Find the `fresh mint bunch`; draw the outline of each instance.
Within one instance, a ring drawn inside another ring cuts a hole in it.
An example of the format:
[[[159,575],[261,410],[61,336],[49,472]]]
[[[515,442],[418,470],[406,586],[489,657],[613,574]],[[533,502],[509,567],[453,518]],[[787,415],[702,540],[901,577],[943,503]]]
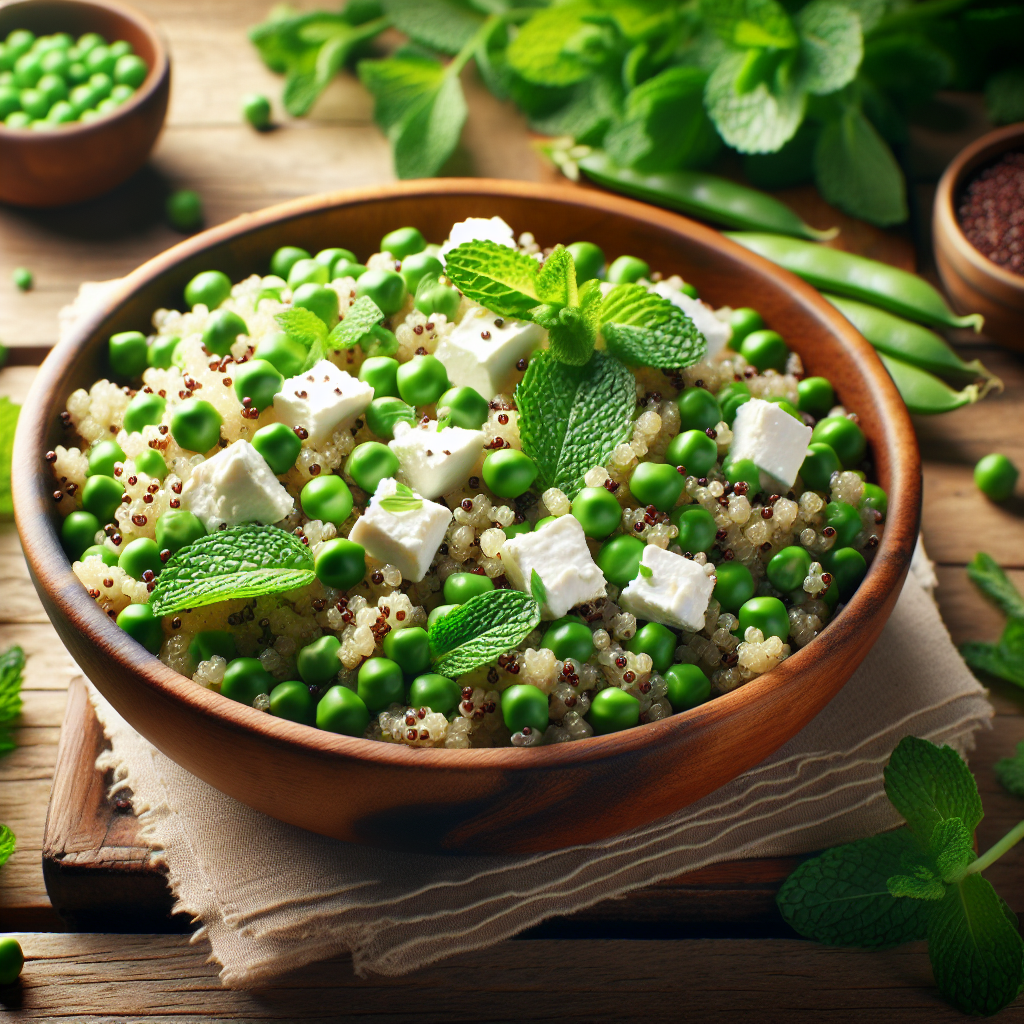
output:
[[[973,671],[986,673],[1024,688],[1024,598],[992,557],[984,553],[977,553],[967,568],[968,576],[986,598],[998,607],[1008,619],[998,643],[966,642],[960,646],[960,652]]]
[[[1003,758],[993,766],[997,777],[1006,790],[1015,796],[1024,798],[1024,740],[1017,744],[1015,755],[1010,758]]]
[[[978,788],[967,766],[955,751],[908,735],[896,748],[884,772],[886,794],[908,824],[896,831],[835,848],[802,864],[782,886],[776,900],[785,920],[802,935],[829,944],[883,948],[926,937],[935,980],[942,994],[963,1012],[991,1015],[1008,1005],[1024,990],[1024,944],[1017,930],[1015,918],[981,873],[1024,837],[1024,820],[980,858],[973,851],[973,833],[983,814]]]

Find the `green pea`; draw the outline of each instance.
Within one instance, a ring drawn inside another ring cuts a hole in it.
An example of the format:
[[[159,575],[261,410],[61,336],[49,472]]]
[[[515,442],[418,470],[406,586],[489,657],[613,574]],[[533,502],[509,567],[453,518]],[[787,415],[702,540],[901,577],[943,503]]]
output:
[[[127,606],[117,615],[116,622],[119,627],[131,636],[151,653],[155,655],[159,654],[163,641],[163,632],[161,621],[155,617],[149,605],[135,603]]]
[[[261,359],[253,359],[235,367],[233,385],[236,396],[241,404],[253,407],[260,411],[272,405],[274,398],[283,388],[284,379],[280,372],[269,362]]]
[[[594,652],[593,635],[589,627],[577,616],[567,616],[553,622],[546,631],[541,642],[542,647],[552,650],[556,658],[563,661],[571,657],[580,662],[586,662]]]
[[[459,386],[446,391],[437,401],[437,409],[448,408],[452,425],[470,429],[480,429],[489,416],[489,403],[474,389],[467,386]]]
[[[180,337],[176,335],[170,336],[160,335],[149,346],[147,352],[147,362],[150,367],[165,369],[172,367],[174,353],[180,341]]]
[[[61,100],[66,100],[68,96],[67,85],[60,76],[53,74],[43,74],[36,86],[37,90],[43,94],[51,106]]]
[[[84,561],[89,558],[96,557],[100,558],[106,566],[112,566],[117,565],[118,559],[117,554],[101,544],[91,544],[82,554],[80,560]]]
[[[638,630],[626,645],[627,650],[635,654],[645,653],[651,657],[654,671],[664,673],[673,662],[675,651],[679,641],[675,633],[660,623],[649,622]]]
[[[864,458],[866,451],[866,439],[860,427],[846,416],[839,415],[824,418],[815,425],[812,435],[812,442],[821,442],[829,445],[838,457],[844,469],[854,469]]]
[[[5,119],[4,124],[9,128],[15,129],[28,128],[32,125],[32,117],[20,109],[10,113]]]
[[[749,307],[741,307],[733,310],[728,320],[733,332],[728,346],[736,351],[744,339],[752,333],[764,328],[764,322],[760,314],[755,310]]]
[[[91,87],[84,83],[76,86],[70,92],[69,99],[75,112],[84,118],[84,117],[99,100],[94,91]]]
[[[118,59],[124,56],[134,53],[131,43],[126,40],[118,40],[109,45],[110,52]]]
[[[451,322],[455,317],[461,301],[460,295],[458,291],[427,275],[420,280],[415,294],[414,307],[428,317],[439,315],[444,315],[447,321]]]
[[[391,331],[379,325],[372,327],[366,335],[360,340],[360,344],[366,354],[371,357],[393,357],[400,348],[396,335]]]
[[[352,511],[354,502],[351,492],[340,476],[316,476],[303,486],[300,496],[300,500],[303,510],[310,519],[316,519],[339,526],[347,520]]]
[[[249,329],[243,318],[231,310],[218,309],[211,313],[204,328],[202,336],[202,342],[207,351],[213,354],[223,356],[228,354],[240,335],[248,335]]]
[[[472,598],[494,590],[494,585],[491,579],[486,576],[468,572],[457,572],[449,576],[445,581],[443,591],[445,602],[452,604],[464,604]]]
[[[209,270],[198,274],[189,281],[185,288],[185,302],[190,309],[199,304],[205,305],[209,310],[216,310],[231,293],[231,282],[227,275],[219,271]]]
[[[887,515],[888,501],[886,492],[878,485],[871,483],[865,483],[861,505],[879,512],[883,518]]]
[[[736,632],[740,637],[744,637],[746,629],[752,627],[760,629],[765,639],[771,636],[777,636],[784,642],[788,640],[790,628],[788,612],[782,601],[773,596],[752,597],[742,605],[738,613],[739,623]]]
[[[186,232],[196,230],[202,225],[204,216],[202,200],[198,193],[193,190],[176,190],[167,199],[165,205],[165,215],[169,224],[179,231]]]
[[[42,55],[40,61],[40,65],[44,73],[43,77],[50,75],[63,80],[68,73],[72,62],[66,49],[55,48]]]
[[[538,531],[547,525],[555,521],[559,517],[553,516],[547,516],[538,520],[535,525],[535,531]]]
[[[110,75],[114,70],[118,57],[106,46],[101,46],[93,49],[85,56],[83,63],[91,74],[99,72]]]
[[[75,47],[81,56],[85,57],[94,47],[105,45],[103,37],[93,31],[82,35],[76,40]]]
[[[30,52],[19,57],[14,66],[14,84],[24,89],[34,87],[44,73],[41,63],[41,55]]]
[[[825,595],[827,600],[830,593],[837,594],[844,602],[851,597],[866,574],[867,568],[865,557],[853,547],[844,547],[838,549],[834,548],[820,558],[824,570],[832,575],[833,581]],[[829,606],[833,608],[837,601],[833,601]]]
[[[83,507],[87,512],[91,512],[102,523],[108,523],[114,521],[114,514],[121,505],[124,488],[117,480],[109,476],[97,475],[88,478],[82,491],[82,499]]]
[[[201,399],[191,398],[179,404],[175,409],[171,417],[170,426],[171,434],[178,445],[187,450],[202,453],[207,452],[217,444],[220,438],[220,430],[223,420],[217,410],[209,403]]]
[[[724,610],[733,614],[737,613],[742,605],[753,597],[755,589],[754,581],[749,569],[740,562],[724,561],[716,565],[716,582],[713,593]]]
[[[34,88],[26,88],[21,91],[20,100],[23,110],[34,118],[44,118],[49,110],[51,103],[45,94]]]
[[[398,361],[390,357],[378,356],[364,360],[359,372],[358,379],[370,385],[374,391],[374,397],[398,397],[399,393],[398,389],[397,376],[399,365]]]
[[[299,261],[305,259],[311,259],[311,254],[305,249],[292,246],[285,246],[276,250],[270,261],[270,273],[286,281],[293,266]]]
[[[830,489],[830,482],[832,474],[840,471],[842,467],[838,457],[830,445],[820,442],[812,442],[808,447],[807,454],[801,466],[800,473],[804,486],[816,491],[827,493]]]
[[[353,259],[340,258],[332,267],[332,280],[337,280],[345,278],[350,278],[358,280],[369,269],[364,265],[359,263]]]
[[[159,423],[163,415],[166,405],[166,399],[158,394],[140,391],[132,398],[126,409],[123,422],[124,429],[130,434],[141,432],[145,426]]]
[[[97,112],[104,115],[112,113],[117,109],[118,105],[116,101],[111,99],[109,97],[101,100],[96,104],[95,109]]]
[[[694,664],[674,664],[663,674],[667,684],[667,697],[673,709],[676,713],[688,710],[706,702],[710,698],[711,684],[707,676]]]
[[[62,522],[61,533],[62,546],[71,561],[80,560],[82,553],[88,548],[94,545],[96,534],[99,530],[101,525],[96,515],[88,511],[73,511]]]
[[[749,393],[735,392],[730,394],[721,402],[722,418],[730,427],[733,426],[737,412],[740,406],[751,400]]]
[[[507,728],[514,733],[522,732],[526,728],[540,732],[544,731],[548,724],[548,697],[537,687],[527,684],[516,684],[506,689],[501,695],[501,707],[503,719]]]
[[[354,448],[346,463],[344,472],[353,479],[358,486],[371,495],[375,492],[381,480],[392,477],[397,473],[399,466],[398,458],[389,447],[378,442],[366,442]]]
[[[678,472],[677,468],[669,464],[648,462],[638,465],[629,482],[630,493],[642,506],[654,505],[658,510],[667,512],[672,509],[682,492],[685,484],[685,477]]]
[[[148,571],[157,577],[164,566],[160,557],[160,549],[155,541],[149,538],[137,538],[126,545],[121,551],[118,562],[118,566],[131,577],[137,580],[142,580],[144,575]]]
[[[383,710],[392,704],[401,702],[404,695],[404,679],[401,666],[388,658],[373,657],[365,661],[358,671],[357,680],[357,693],[370,711],[376,713]]]
[[[533,526],[529,521],[524,519],[522,522],[512,524],[507,526],[503,526],[502,529],[507,539],[521,534],[532,532]]]
[[[786,399],[780,396],[772,396],[766,400],[776,405],[788,414],[803,424],[804,420],[799,411]]]
[[[408,293],[415,295],[420,282],[426,277],[437,279],[443,272],[443,267],[439,259],[434,255],[424,252],[417,252],[403,259],[400,272],[405,281]]]
[[[974,480],[979,490],[992,501],[999,502],[1008,500],[1013,494],[1019,474],[1019,471],[1009,458],[1002,454],[994,453],[984,456],[976,465],[974,471]]]
[[[270,693],[276,682],[257,658],[241,657],[230,662],[225,670],[220,692],[224,696],[251,707],[257,696]]]
[[[437,622],[444,618],[459,605],[452,604],[444,604],[436,607],[428,614],[427,624],[428,630]]]
[[[537,478],[539,470],[535,462],[522,452],[511,448],[489,453],[483,462],[482,475],[485,483],[495,495],[505,498],[516,498],[526,492]]]
[[[332,271],[335,266],[339,261],[344,260],[354,262],[356,261],[355,254],[347,249],[335,247],[321,250],[313,257],[316,261],[326,266]]]
[[[397,383],[399,394],[403,401],[413,406],[420,406],[433,404],[451,387],[444,364],[433,355],[418,355],[399,366],[397,373]]]
[[[817,418],[824,417],[835,404],[835,397],[834,390],[830,382],[824,377],[817,376],[806,378],[798,382],[799,409]]]
[[[748,385],[745,380],[733,380],[728,382],[720,388],[716,395],[720,405],[724,403],[726,399],[734,395],[740,394],[750,396],[750,390]]]
[[[139,376],[147,366],[147,344],[145,336],[136,330],[114,334],[109,338],[108,348],[111,367],[115,374],[123,377],[132,378]]]
[[[259,429],[253,437],[252,443],[257,452],[261,455],[275,474],[279,476],[285,474],[293,467],[301,449],[301,442],[293,430],[282,423],[275,423]]]
[[[322,583],[339,590],[347,590],[362,581],[366,571],[365,556],[365,549],[360,545],[347,539],[335,538],[323,543],[315,558],[314,567],[317,577]]]
[[[193,664],[197,666],[202,662],[211,660],[215,655],[222,658],[229,663],[237,657],[237,649],[234,635],[226,631],[220,630],[208,630],[197,633],[189,645],[189,655]]]
[[[747,484],[749,497],[751,498],[762,490],[760,482],[760,470],[751,459],[741,459],[732,461],[727,459],[722,469],[729,483],[736,484],[741,482]]]
[[[684,390],[676,400],[680,413],[681,431],[698,430],[702,432],[709,428],[714,428],[721,420],[721,410],[717,399],[707,390],[701,387],[689,387]]]
[[[14,29],[8,35],[6,39],[6,44],[9,51],[18,57],[25,53],[32,47],[36,40],[35,34],[29,30],[25,29]],[[97,40],[102,44],[102,37],[96,36]]]
[[[385,235],[380,242],[380,252],[390,253],[396,260],[403,260],[408,256],[422,252],[426,246],[426,242],[420,231],[414,227],[403,227],[394,230]]]
[[[338,656],[341,646],[340,641],[335,636],[327,634],[301,649],[297,656],[297,669],[303,681],[311,685],[321,685],[329,682],[336,676],[341,666]]]
[[[411,425],[417,423],[415,411],[399,398],[388,397],[374,399],[366,409],[365,414],[366,423],[370,430],[378,437],[390,440],[394,438],[394,425],[399,422],[405,422]]]
[[[321,729],[339,734],[353,736],[362,736],[369,722],[370,716],[366,706],[360,697],[354,692],[346,687],[338,685],[328,689],[319,702],[316,709],[316,725]]]
[[[572,514],[579,522],[588,538],[602,539],[609,536],[622,524],[622,509],[617,499],[604,486],[584,487],[572,501]]]
[[[845,502],[839,501],[832,501],[827,504],[825,510],[826,525],[836,530],[835,548],[850,546],[862,527],[862,523],[858,511],[852,506]]]
[[[294,291],[302,285],[309,284],[316,284],[321,285],[326,284],[329,279],[329,269],[322,264],[311,258],[304,258],[296,261],[290,268],[286,279],[289,287]]]
[[[605,256],[602,250],[594,243],[583,241],[573,243],[566,247],[573,260],[575,267],[577,284],[581,285],[588,280],[603,278],[605,269]]]
[[[639,575],[641,560],[646,544],[638,538],[627,535],[619,535],[603,544],[596,558],[597,564],[608,581],[619,588],[624,587]]]
[[[768,563],[766,571],[769,580],[776,589],[787,592],[801,588],[804,580],[808,574],[811,562],[811,556],[803,547],[792,545],[784,548],[775,554]]]
[[[104,98],[108,98],[113,87],[114,83],[110,75],[102,73],[97,73],[91,75],[88,81],[89,86],[94,90],[95,95]]]
[[[316,715],[316,705],[308,686],[299,680],[290,680],[276,684],[270,692],[270,713],[274,716],[305,725],[314,725]]]
[[[698,477],[705,477],[718,460],[718,450],[716,442],[706,434],[703,429],[689,429],[673,438],[666,450],[665,456],[668,464],[685,470],[687,475]]]
[[[678,542],[682,550],[690,553],[709,552],[715,543],[718,528],[713,515],[704,508],[694,505],[684,505],[674,510],[670,517],[671,521],[679,530]]]
[[[114,477],[116,465],[124,462],[126,457],[120,446],[114,440],[106,440],[95,443],[88,453],[88,476],[101,475]]]
[[[4,119],[10,114],[20,109],[20,97],[16,88],[12,86],[4,86],[0,85],[0,119]]]
[[[179,550],[206,535],[206,529],[201,520],[191,512],[184,510],[172,510],[159,517],[156,524],[156,544],[159,550],[168,550],[173,554]]]
[[[431,657],[427,631],[421,627],[410,627],[401,629],[392,629],[385,637],[383,643],[384,656],[399,665],[406,676],[419,676],[429,668]],[[436,708],[433,710],[446,710]]]
[[[461,688],[452,679],[433,673],[418,675],[411,684],[409,698],[410,705],[414,707],[426,707],[437,713],[446,714],[456,709],[461,697]],[[409,631],[403,629],[402,633]]]
[[[71,123],[77,119],[76,113],[73,107],[69,102],[62,100],[58,100],[51,108],[47,116],[47,120],[56,125]]]
[[[612,686],[598,692],[594,697],[587,718],[596,735],[604,735],[634,727],[639,724],[640,704],[637,699],[619,688]]]
[[[271,105],[269,99],[263,94],[247,94],[242,97],[241,104],[241,110],[243,118],[250,126],[258,131],[263,131],[271,127]],[[121,62],[115,68],[115,77],[117,77]]]
[[[398,312],[403,306],[406,296],[406,284],[401,275],[395,271],[382,269],[372,269],[367,271],[358,278],[356,286],[357,297],[368,296],[381,310],[385,316],[390,316]]]
[[[270,395],[268,401],[256,407],[262,409],[272,402],[274,394],[280,391],[284,379],[296,376],[301,372],[307,357],[307,352],[301,344],[282,332],[274,332],[260,341],[255,350],[253,360],[236,368],[234,376],[235,391],[240,400],[247,395],[255,399],[255,395],[247,391],[243,394],[239,394],[239,378],[247,379],[252,370],[246,374],[241,372],[252,363],[259,363],[274,370],[281,383]],[[267,375],[265,383],[269,384],[272,378]]]
[[[614,260],[608,267],[606,278],[608,282],[616,284],[625,283],[634,283],[641,279],[650,279],[650,267],[645,261],[633,256],[623,255]]]
[[[295,289],[293,295],[293,306],[299,308],[306,308],[320,318],[330,330],[338,322],[339,308],[339,300],[338,293],[332,289],[317,283],[302,283]]]
[[[758,371],[763,372],[768,369],[774,369],[780,373],[784,373],[789,350],[781,336],[777,332],[769,330],[759,330],[747,335],[740,345],[739,351]]]

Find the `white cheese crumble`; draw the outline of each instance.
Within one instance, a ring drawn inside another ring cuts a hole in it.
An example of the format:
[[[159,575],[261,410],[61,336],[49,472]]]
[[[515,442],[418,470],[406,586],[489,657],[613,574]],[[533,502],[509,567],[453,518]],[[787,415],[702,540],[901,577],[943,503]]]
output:
[[[496,216],[489,218],[472,217],[454,224],[451,229],[448,238],[440,248],[441,261],[447,252],[467,242],[484,240],[491,241],[510,248],[515,248],[516,244],[512,228],[500,217]]]
[[[813,430],[782,409],[776,403],[754,398],[738,407],[733,427],[733,439],[729,454],[730,460],[749,459],[772,479],[784,484],[787,489],[792,487],[807,453]]]
[[[274,410],[278,420],[293,428],[302,426],[308,433],[308,443],[313,446],[319,446],[329,439],[338,426],[362,412],[372,401],[374,393],[372,387],[347,373],[325,358],[307,372],[285,380],[282,389],[274,398]]]
[[[704,628],[706,611],[715,585],[715,578],[706,574],[703,566],[694,561],[648,543],[641,558],[641,565],[651,570],[651,575],[645,576],[642,572],[621,592],[619,604],[637,618],[689,630],[698,631]]]
[[[464,483],[481,454],[484,442],[484,431],[449,426],[439,431],[437,420],[414,426],[404,423],[395,424],[395,437],[388,445],[398,458],[402,476],[413,489],[425,497],[432,499],[456,489]]]

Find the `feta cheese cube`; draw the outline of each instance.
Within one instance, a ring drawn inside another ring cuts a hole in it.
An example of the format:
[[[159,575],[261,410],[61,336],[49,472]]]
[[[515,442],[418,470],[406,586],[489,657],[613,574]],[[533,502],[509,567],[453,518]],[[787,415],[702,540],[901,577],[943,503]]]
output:
[[[646,576],[641,572],[622,592],[619,599],[620,606],[641,619],[679,628],[697,631],[703,628],[707,609],[715,584],[715,578],[706,574],[703,565],[649,543],[642,554],[641,565],[651,570],[651,575]]]
[[[439,431],[437,420],[414,426],[404,423],[395,424],[395,438],[388,444],[398,458],[402,475],[411,487],[425,497],[432,499],[456,489],[464,483],[481,454],[484,442],[483,431],[449,426]]]
[[[516,248],[513,230],[502,218],[495,216],[491,218],[469,218],[453,225],[448,238],[441,247],[440,254],[443,263],[444,254],[464,243],[471,241],[488,240],[510,248]]]
[[[806,455],[813,430],[782,409],[776,403],[754,398],[738,407],[733,427],[733,439],[729,451],[729,460],[749,459],[772,479],[781,483],[788,489],[793,486]]]
[[[707,344],[707,353],[704,359],[710,359],[723,349],[731,337],[732,330],[729,324],[718,318],[713,308],[699,299],[695,299],[678,289],[674,288],[666,280],[652,284],[650,290],[666,298],[680,309],[691,319],[698,330],[705,337]]]
[[[500,393],[507,392],[514,384],[517,362],[528,355],[541,344],[547,333],[536,324],[503,318],[484,308],[476,307],[469,310],[452,332],[440,342],[435,354],[445,367],[452,385],[472,387],[488,400]]]
[[[196,515],[211,534],[223,524],[230,527],[248,522],[274,524],[287,516],[295,509],[293,500],[264,459],[248,441],[240,439],[204,461],[193,470],[181,493],[182,507]]]
[[[506,541],[500,554],[508,577],[516,589],[530,593],[532,573],[535,569],[546,589],[547,600],[543,610],[547,618],[560,618],[576,605],[603,597],[607,594],[605,578],[591,556],[582,527],[573,516],[568,514],[559,517],[538,532],[521,534]]]
[[[307,372],[285,380],[281,391],[274,398],[274,410],[278,420],[293,428],[302,426],[307,431],[309,444],[316,447],[327,441],[338,426],[362,412],[373,399],[373,388],[324,359]]]
[[[393,477],[381,480],[363,514],[358,518],[349,535],[349,539],[363,546],[372,557],[395,566],[401,571],[404,579],[417,582],[423,579],[445,535],[452,517],[451,510],[424,498],[420,508],[397,512],[388,511],[380,505],[382,500],[397,493],[397,482]]]

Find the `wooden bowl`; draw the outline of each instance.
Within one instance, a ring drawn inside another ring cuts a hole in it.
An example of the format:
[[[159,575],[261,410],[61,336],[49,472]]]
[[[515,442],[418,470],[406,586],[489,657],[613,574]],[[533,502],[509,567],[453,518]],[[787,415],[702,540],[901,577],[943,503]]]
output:
[[[956,212],[963,190],[977,171],[1009,151],[1024,151],[1024,123],[1017,123],[986,134],[961,151],[948,166],[939,182],[933,207],[933,233],[935,257],[942,281],[957,310],[962,313],[980,312],[985,316],[984,333],[1009,348],[1024,352],[1024,277],[991,261],[972,245],[961,229]]]
[[[842,687],[877,638],[899,594],[918,532],[921,487],[919,453],[906,409],[873,349],[838,312],[801,280],[690,219],[597,191],[478,179],[414,181],[303,199],[239,218],[190,238],[129,274],[108,301],[53,350],[41,368],[21,413],[14,454],[14,498],[18,528],[37,590],[61,638],[95,685],[136,729],[187,770],[246,804],[308,830],[355,842],[425,851],[523,852],[558,848],[614,835],[683,808],[763,760],[806,725]],[[665,273],[678,272],[713,303],[755,306],[801,356],[809,373],[829,376],[841,400],[857,413],[869,441],[878,480],[890,495],[887,525],[872,566],[853,599],[824,633],[773,671],[688,713],[612,735],[535,749],[418,749],[336,735],[275,718],[220,696],[169,669],[116,626],[89,597],[61,549],[45,451],[66,440],[58,419],[70,393],[105,374],[105,341],[112,332],[147,328],[154,309],[181,305],[184,284],[199,271],[217,267],[234,279],[265,270],[276,247],[295,243],[312,251],[342,244],[366,259],[387,230],[415,223],[429,239],[442,240],[455,220],[494,215],[504,217],[517,231],[532,230],[542,245],[585,238],[598,243],[610,257],[636,252]]]
[[[39,35],[65,31],[76,37],[87,32],[97,32],[110,42],[125,38],[149,66],[148,76],[131,99],[110,115],[88,124],[77,123],[45,131],[6,128],[0,121],[0,201],[31,207],[54,207],[89,199],[108,191],[134,174],[145,162],[162,128],[167,108],[170,84],[170,64],[166,46],[155,25],[137,11],[108,0],[13,0],[0,6],[0,38],[16,28],[27,28]]]

